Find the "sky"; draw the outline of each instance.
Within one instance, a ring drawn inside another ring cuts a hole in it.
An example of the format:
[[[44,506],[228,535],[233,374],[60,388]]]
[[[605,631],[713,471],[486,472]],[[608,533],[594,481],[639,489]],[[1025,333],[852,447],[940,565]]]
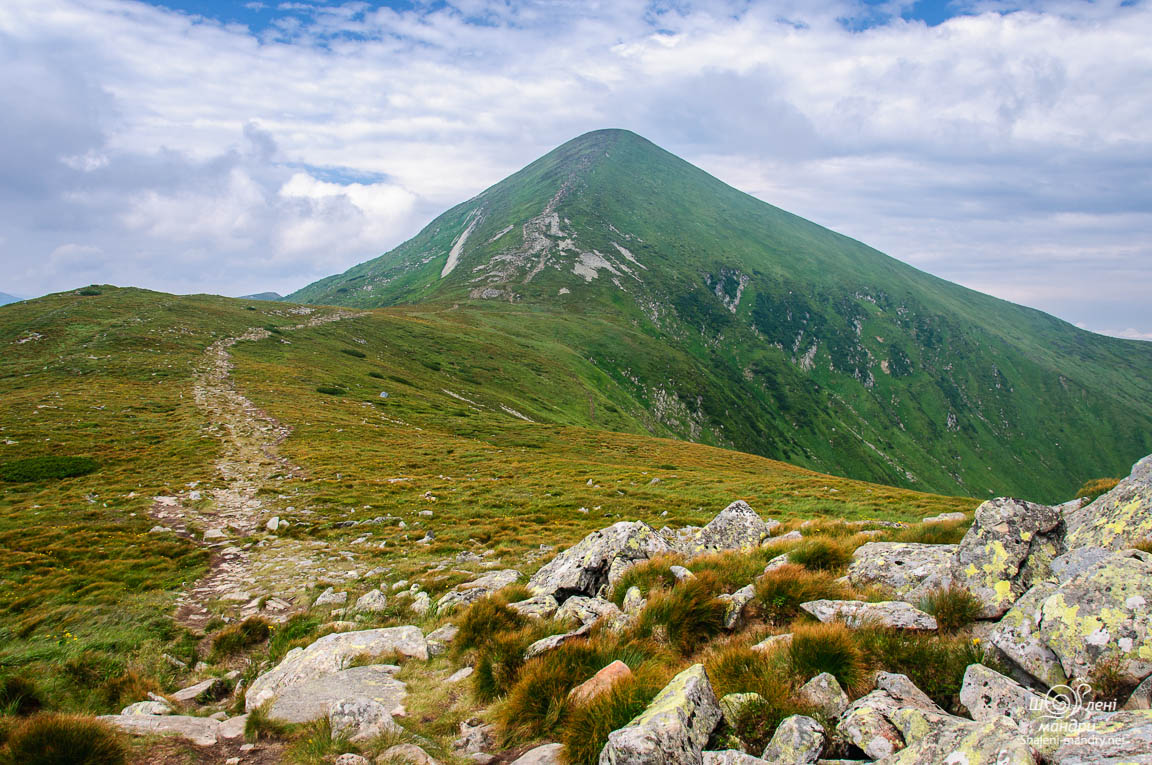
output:
[[[0,291],[28,297],[94,283],[131,285],[178,293],[286,293],[393,248],[443,212],[583,131],[609,127],[629,128],[735,186],[943,278],[1054,314],[1089,330],[1152,341],[1152,0],[997,0],[446,0],[238,2],[219,0],[2,0],[0,18]]]

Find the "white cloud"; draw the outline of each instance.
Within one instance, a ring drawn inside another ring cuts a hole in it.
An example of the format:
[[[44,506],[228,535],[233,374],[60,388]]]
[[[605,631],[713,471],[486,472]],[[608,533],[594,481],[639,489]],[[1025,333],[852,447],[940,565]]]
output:
[[[1152,10],[1147,4],[1035,2],[1016,14],[989,2],[972,8],[986,12],[933,27],[899,20],[852,32],[837,19],[883,13],[848,0],[745,2],[713,0],[671,4],[470,0],[400,11],[357,3],[261,12],[284,21],[255,33],[127,0],[7,0],[0,8],[0,129],[17,139],[0,146],[0,236],[7,291],[34,292],[75,286],[68,273],[45,266],[45,256],[70,243],[102,248],[97,277],[165,289],[230,291],[287,290],[391,248],[433,216],[584,130],[611,126],[631,128],[761,198],[842,231],[929,271],[1094,326],[1152,327],[1146,296],[1152,285],[1152,93],[1145,85],[1152,77]]]

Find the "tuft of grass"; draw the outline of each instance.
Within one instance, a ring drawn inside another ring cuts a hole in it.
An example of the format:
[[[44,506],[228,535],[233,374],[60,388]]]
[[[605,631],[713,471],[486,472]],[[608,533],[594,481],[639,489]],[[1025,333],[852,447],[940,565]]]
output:
[[[807,570],[801,566],[789,564],[767,573],[756,582],[756,598],[765,619],[770,623],[779,625],[789,623],[800,614],[800,605],[805,602],[822,599],[842,599],[847,589],[827,572]]]
[[[958,635],[948,636],[887,629],[875,626],[865,626],[855,630],[855,638],[869,663],[878,669],[903,674],[943,708],[955,714],[962,711],[959,695],[965,671],[969,665],[976,663],[986,664],[1000,670],[984,653],[977,643],[967,636]]]
[[[251,744],[261,740],[281,738],[285,736],[292,730],[292,725],[272,720],[268,715],[269,704],[265,704],[250,711],[245,722],[244,739]]]
[[[320,393],[328,395],[343,395],[347,392],[344,388],[335,386],[318,386],[314,389]]]
[[[645,594],[660,589],[674,588],[678,581],[669,568],[674,565],[683,565],[687,562],[682,555],[670,553],[652,558],[627,569],[614,586],[610,599],[620,606],[629,588],[636,586]]]
[[[339,350],[345,354],[357,358],[366,358],[366,354],[362,351],[352,348],[344,348]]]
[[[505,695],[514,685],[525,662],[524,657],[525,650],[537,639],[544,636],[531,625],[512,632],[498,632],[485,639],[477,652],[478,656],[473,677],[473,689],[476,696],[483,701],[489,701]]]
[[[1152,554],[1152,538],[1150,538],[1133,544],[1133,548],[1140,550],[1140,551]]]
[[[831,673],[849,694],[855,695],[864,691],[869,678],[868,663],[863,652],[856,641],[854,632],[841,623],[794,624],[793,639],[786,649],[798,682],[804,682],[824,672]]]
[[[1118,708],[1123,705],[1135,689],[1137,684],[1132,682],[1123,671],[1123,664],[1118,657],[1110,657],[1099,662],[1092,670],[1088,682],[1091,687],[1092,701],[1105,702],[1116,702]]]
[[[287,652],[296,647],[308,645],[316,639],[316,634],[322,622],[319,617],[305,614],[295,614],[273,632],[269,642],[268,657],[272,662],[279,662]]]
[[[0,756],[2,765],[122,765],[127,762],[127,749],[118,734],[108,726],[90,718],[75,716],[46,714],[32,717],[17,728],[8,739],[6,750]]]
[[[768,561],[775,557],[781,552],[775,545],[752,550],[726,551],[700,556],[692,560],[687,567],[699,576],[710,576],[720,591],[731,592],[752,582],[760,575]]]
[[[649,596],[647,605],[639,614],[631,630],[633,636],[640,639],[650,639],[668,645],[682,655],[689,655],[705,644],[723,630],[724,603],[715,598],[715,582],[705,577],[699,576],[680,583],[672,589],[654,592]]]
[[[250,617],[241,622],[227,627],[215,635],[212,642],[213,655],[217,657],[231,656],[268,639],[271,634],[270,624],[266,619],[259,617]]]
[[[35,685],[31,680],[20,676],[9,676],[0,681],[0,715],[19,716],[26,716],[41,710],[43,704]]]
[[[376,379],[388,379],[387,376],[380,372],[374,370],[367,373],[369,377]]]
[[[747,646],[729,646],[716,648],[703,659],[717,697],[733,693],[757,693],[764,701],[750,703],[743,707],[732,732],[741,740],[750,751],[763,751],[779,723],[786,717],[808,711],[795,700],[796,678],[786,650],[760,651]]]
[[[1087,481],[1080,487],[1074,495],[1074,498],[1086,498],[1089,502],[1094,500],[1111,490],[1121,481],[1117,478],[1098,478]]]
[[[527,625],[528,621],[526,617],[512,609],[502,600],[492,595],[476,601],[468,607],[458,624],[459,631],[453,643],[454,650],[459,654],[469,650],[482,649],[503,634],[518,631]]]
[[[970,520],[939,523],[922,523],[912,524],[903,528],[894,530],[888,538],[892,541],[899,542],[929,544],[957,544],[962,540],[971,524]]]
[[[982,602],[965,588],[953,585],[948,587],[935,590],[927,594],[917,605],[921,610],[934,616],[941,631],[945,633],[954,633],[977,620],[982,609]]]
[[[853,551],[845,543],[822,538],[806,539],[789,552],[789,562],[801,566],[811,571],[827,572],[844,570],[851,561]]]
[[[0,480],[24,483],[83,476],[90,474],[99,469],[99,463],[89,457],[65,456],[39,456],[6,462],[0,465]]]
[[[637,673],[614,684],[610,690],[572,708],[567,716],[560,740],[564,747],[564,761],[570,765],[596,765],[610,733],[624,726],[643,711],[664,685],[655,676],[644,673]]]

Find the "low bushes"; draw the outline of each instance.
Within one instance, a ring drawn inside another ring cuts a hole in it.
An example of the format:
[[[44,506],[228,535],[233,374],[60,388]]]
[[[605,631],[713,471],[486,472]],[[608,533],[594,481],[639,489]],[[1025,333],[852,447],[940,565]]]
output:
[[[0,465],[0,479],[10,482],[31,482],[82,476],[99,470],[99,463],[87,457],[65,456],[40,456],[11,461]]]
[[[851,561],[853,549],[845,542],[826,539],[809,539],[799,544],[789,552],[789,562],[803,567],[811,571],[836,571],[846,568]]]
[[[721,632],[723,628],[725,604],[715,598],[717,583],[710,577],[699,576],[683,582],[670,590],[659,590],[650,594],[647,604],[637,617],[630,633],[636,638],[653,640],[671,647],[682,655],[689,655]]]
[[[6,749],[0,755],[2,765],[121,765],[127,762],[127,750],[117,734],[107,726],[90,718],[60,715],[37,715],[29,719],[13,731],[8,740]]]
[[[622,605],[624,597],[631,587],[636,586],[645,594],[654,590],[674,587],[678,581],[669,568],[674,565],[684,565],[686,559],[677,554],[666,554],[649,559],[627,569],[614,586],[610,599],[618,605]]]

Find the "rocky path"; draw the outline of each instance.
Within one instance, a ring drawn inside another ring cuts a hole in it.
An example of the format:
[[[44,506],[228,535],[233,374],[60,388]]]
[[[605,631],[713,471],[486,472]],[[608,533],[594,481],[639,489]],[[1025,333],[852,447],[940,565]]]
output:
[[[194,400],[209,422],[207,430],[220,439],[222,449],[216,466],[221,485],[201,491],[194,486],[176,496],[156,496],[151,514],[163,528],[204,545],[213,550],[208,573],[192,585],[177,599],[177,622],[200,629],[215,615],[240,617],[263,611],[272,618],[285,616],[292,608],[292,597],[266,597],[273,582],[265,581],[273,571],[285,575],[285,566],[262,566],[265,548],[274,547],[277,561],[308,560],[303,568],[327,570],[316,558],[347,562],[345,558],[290,539],[276,539],[273,544],[243,541],[284,510],[296,510],[282,503],[292,498],[281,490],[285,481],[302,477],[304,471],[276,452],[278,447],[290,434],[292,429],[263,411],[236,389],[231,374],[234,364],[229,350],[239,342],[263,340],[271,336],[270,331],[255,327],[240,335],[216,341],[206,351],[203,363],[196,372],[193,387]],[[317,315],[287,330],[300,330],[362,314],[341,311]]]

